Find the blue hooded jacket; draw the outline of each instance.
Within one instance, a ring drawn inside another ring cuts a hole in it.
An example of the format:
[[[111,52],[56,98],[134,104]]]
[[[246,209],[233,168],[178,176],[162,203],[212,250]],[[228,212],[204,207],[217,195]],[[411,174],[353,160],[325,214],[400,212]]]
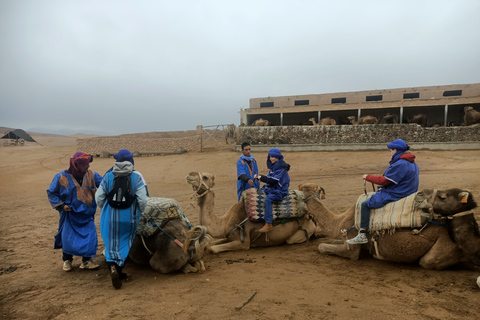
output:
[[[388,203],[395,201],[408,196],[418,191],[419,181],[419,169],[415,162],[415,155],[408,153],[404,153],[411,148],[402,140],[398,139],[388,144],[388,149],[395,149],[398,151],[393,155],[389,166],[384,173],[384,178],[392,182],[392,183],[379,189],[368,201],[369,208],[378,208],[382,207]]]
[[[267,194],[277,194],[283,197],[289,194],[289,190],[290,178],[288,172],[291,166],[283,160],[284,158],[279,149],[274,148],[269,151],[267,161],[267,168],[269,169],[269,173],[265,176],[261,176],[261,181],[266,184],[261,189]],[[270,155],[279,159],[274,165],[270,160]]]

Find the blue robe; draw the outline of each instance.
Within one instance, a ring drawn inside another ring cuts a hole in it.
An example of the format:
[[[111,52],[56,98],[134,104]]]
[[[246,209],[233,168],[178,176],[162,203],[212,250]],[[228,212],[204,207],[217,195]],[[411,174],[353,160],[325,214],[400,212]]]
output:
[[[237,162],[237,189],[238,200],[240,200],[241,195],[244,191],[248,189],[253,188],[257,189],[259,186],[259,181],[253,178],[255,174],[258,174],[258,166],[256,161],[252,155],[248,158],[242,155]],[[254,181],[254,187],[250,186],[247,181],[244,181],[238,178],[244,174],[251,180]],[[247,160],[250,160],[252,167],[251,169],[247,163]]]
[[[137,233],[137,229],[141,214],[145,209],[147,201],[146,189],[146,185],[141,175],[134,171],[131,174],[131,182],[133,191],[136,195],[136,199],[130,208],[122,209],[116,209],[111,207],[106,200],[107,193],[111,190],[115,174],[111,171],[106,174],[96,194],[97,203],[101,206],[100,227],[101,235],[105,245],[105,256],[107,262],[113,262],[122,268],[127,257],[133,241]]]
[[[88,170],[80,186],[74,177],[65,171],[56,174],[47,192],[49,201],[53,207],[59,211],[60,216],[57,234],[55,236],[54,248],[58,249],[62,248],[64,253],[77,256],[88,257],[95,257],[98,242],[94,217],[96,211],[97,205],[94,198],[96,190],[102,180],[102,176],[92,170]],[[67,212],[63,210],[63,205],[68,205],[72,211]]]
[[[398,152],[393,157],[389,167],[386,170],[384,174],[384,178],[392,182],[392,183],[379,189],[372,197],[368,199],[368,208],[378,208],[382,207],[388,203],[404,198],[418,191],[419,181],[419,169],[417,165],[414,161],[414,155],[409,153]]]

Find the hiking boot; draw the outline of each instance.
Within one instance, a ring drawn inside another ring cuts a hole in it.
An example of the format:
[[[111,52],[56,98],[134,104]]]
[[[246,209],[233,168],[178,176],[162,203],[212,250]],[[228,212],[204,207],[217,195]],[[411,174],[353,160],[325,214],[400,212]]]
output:
[[[346,240],[346,243],[351,244],[363,244],[368,243],[368,240],[365,233],[361,232],[363,233],[357,233],[359,234],[355,237],[351,239]]]
[[[260,232],[265,233],[273,229],[273,225],[270,223],[265,223],[265,225],[260,229],[257,231]]]
[[[122,285],[122,280],[120,279],[120,275],[117,270],[115,265],[112,265],[110,269],[111,273],[112,284],[115,289],[120,289]]]
[[[63,270],[67,272],[73,271],[72,270],[72,261],[70,260],[65,260],[63,266]]]
[[[91,270],[100,268],[98,267],[100,266],[96,264],[91,260],[93,259],[88,259],[90,260],[84,261],[81,263],[79,268],[82,269],[86,269]]]

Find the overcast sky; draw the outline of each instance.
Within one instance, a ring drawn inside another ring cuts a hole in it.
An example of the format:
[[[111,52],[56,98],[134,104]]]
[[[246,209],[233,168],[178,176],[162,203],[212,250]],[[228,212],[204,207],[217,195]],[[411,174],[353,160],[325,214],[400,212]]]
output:
[[[260,97],[311,94],[439,85],[480,83],[480,0],[415,0],[341,1],[274,0],[213,1],[191,0],[164,1],[158,0],[54,0],[0,0],[0,126],[16,128],[37,132],[69,134],[76,133],[116,134],[158,131],[194,130],[197,125],[240,123],[239,109],[248,107],[250,98]]]

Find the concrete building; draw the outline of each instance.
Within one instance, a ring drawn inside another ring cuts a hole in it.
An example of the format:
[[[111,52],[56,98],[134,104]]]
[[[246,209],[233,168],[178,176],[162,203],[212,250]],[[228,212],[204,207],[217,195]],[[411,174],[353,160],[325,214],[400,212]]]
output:
[[[270,121],[271,125],[276,126],[305,125],[311,124],[309,118],[315,118],[317,122],[326,117],[330,117],[336,120],[337,124],[349,124],[347,117],[352,116],[358,118],[368,115],[374,116],[379,119],[388,112],[398,116],[400,123],[405,123],[410,118],[418,114],[425,114],[428,118],[428,126],[436,125],[445,126],[459,126],[463,124],[464,106],[471,106],[480,111],[480,83],[468,84],[421,87],[350,92],[257,98],[251,98],[249,108],[241,111],[241,123],[250,125],[259,118]]]

